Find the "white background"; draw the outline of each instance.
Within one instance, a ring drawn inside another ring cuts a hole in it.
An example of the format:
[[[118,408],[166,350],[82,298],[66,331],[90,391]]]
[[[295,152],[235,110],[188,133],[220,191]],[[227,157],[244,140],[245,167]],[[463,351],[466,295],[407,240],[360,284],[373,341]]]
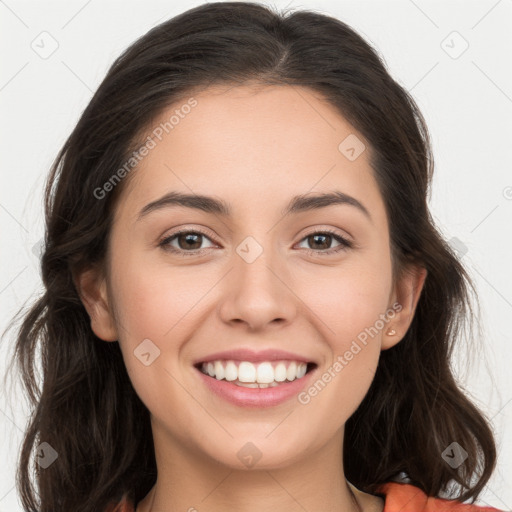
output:
[[[455,356],[454,369],[471,397],[491,419],[497,438],[499,453],[498,468],[478,503],[512,511],[512,446],[510,432],[512,425],[511,357],[512,281],[510,266],[512,259],[512,179],[510,149],[512,145],[512,0],[446,1],[397,0],[392,2],[360,1],[284,1],[266,2],[281,8],[289,7],[311,9],[335,16],[349,24],[380,50],[393,77],[411,91],[426,118],[432,136],[436,169],[431,200],[432,214],[447,239],[457,238],[467,249],[463,259],[477,285],[481,306],[484,337],[481,351],[465,351],[463,343]],[[54,2],[0,0],[1,67],[0,71],[1,149],[0,225],[1,229],[0,294],[0,327],[2,331],[18,308],[41,289],[36,246],[43,235],[42,187],[50,165],[112,62],[129,44],[156,24],[201,3],[188,1],[119,1],[81,0]],[[15,463],[28,411],[19,390],[0,389],[0,512],[21,512],[14,484]],[[11,332],[0,344],[0,373],[3,377],[6,352],[13,342]],[[51,44],[59,44],[55,52],[44,60],[31,46],[51,48]]]

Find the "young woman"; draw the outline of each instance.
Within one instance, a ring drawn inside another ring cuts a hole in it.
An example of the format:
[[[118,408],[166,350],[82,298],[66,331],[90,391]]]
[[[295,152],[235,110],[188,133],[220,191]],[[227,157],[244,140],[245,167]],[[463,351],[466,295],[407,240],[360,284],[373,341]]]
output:
[[[25,317],[18,335],[15,356],[34,407],[17,470],[20,495],[25,511],[271,511],[491,511],[473,504],[492,474],[496,460],[495,441],[487,420],[456,384],[450,369],[451,350],[469,313],[470,282],[464,269],[435,227],[426,204],[433,166],[427,127],[413,99],[390,76],[373,48],[342,21],[308,10],[284,14],[253,2],[215,2],[196,7],[150,30],[115,61],[56,160],[46,188],[46,238],[41,270],[46,291]],[[43,383],[39,393],[34,371],[38,346],[42,355]],[[30,477],[33,459],[37,457],[35,487]]]

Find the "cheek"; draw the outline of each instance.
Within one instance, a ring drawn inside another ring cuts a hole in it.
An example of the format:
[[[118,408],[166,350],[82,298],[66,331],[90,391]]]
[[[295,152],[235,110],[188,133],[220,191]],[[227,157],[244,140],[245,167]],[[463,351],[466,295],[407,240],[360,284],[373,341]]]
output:
[[[376,256],[372,253],[359,258],[355,256],[347,260],[346,264],[342,263],[338,266],[323,270],[321,275],[309,276],[300,286],[299,296],[303,297],[308,306],[316,313],[322,321],[317,325],[323,325],[322,330],[325,334],[326,339],[331,341],[332,348],[344,351],[346,346],[362,332],[375,326],[382,330],[381,315],[386,313],[392,286],[391,263],[386,252]]]
[[[173,268],[169,265],[162,264],[162,260],[155,264],[152,258],[144,259],[135,255],[127,255],[119,261],[119,265],[112,273],[112,285],[116,292],[115,296],[118,313],[118,318],[125,332],[125,337],[134,342],[147,338],[162,341],[174,336],[180,325],[187,323],[187,315],[192,309],[208,291],[215,282],[215,276],[210,272],[199,271],[197,267],[183,267]]]
[[[201,302],[218,279],[217,274],[212,271],[199,271],[197,266],[173,268],[169,265],[144,261],[136,255],[125,253],[122,257],[117,258],[116,263],[111,272],[111,285],[115,292],[115,301],[120,345],[127,370],[134,387],[138,395],[150,410],[157,410],[159,405],[168,401],[173,402],[180,399],[180,386],[176,386],[172,376],[181,380],[180,355],[182,348],[193,334],[200,320],[197,316],[201,306]],[[117,254],[123,254],[120,249]]]
[[[179,283],[169,276],[157,275],[146,265],[138,265],[126,261],[116,274],[114,272],[112,285],[115,289],[116,309],[118,313],[119,342],[128,375],[138,396],[151,412],[160,411],[164,404],[174,404],[179,403],[183,390],[176,383],[175,378],[182,381],[179,371],[179,354],[181,347],[181,339],[186,340],[186,335],[179,330],[185,325],[186,313],[190,308],[188,299],[184,299]]]
[[[382,331],[387,328],[393,312],[388,310],[388,302],[392,286],[391,265],[389,255],[383,250],[348,259],[345,265],[329,269],[329,274],[324,274],[322,278],[310,279],[298,293],[318,316],[315,324],[318,330],[322,332],[330,357],[324,364],[324,369],[312,389],[306,391],[303,402],[311,401],[319,418],[329,414],[334,425],[344,423],[355,411],[368,391],[377,368],[381,350]]]
[[[315,412],[312,416],[319,418],[330,418],[329,425],[333,429],[342,424],[353,414],[364,398],[373,380],[380,356],[382,333],[388,326],[390,316],[388,308],[388,301],[391,284],[391,272],[387,265],[382,264],[376,267],[347,268],[341,273],[338,268],[337,276],[324,280],[330,285],[322,289],[308,286],[308,297],[306,301],[318,315],[316,326],[323,334],[330,358],[324,361],[322,371],[311,388],[305,390],[301,403],[310,404]]]

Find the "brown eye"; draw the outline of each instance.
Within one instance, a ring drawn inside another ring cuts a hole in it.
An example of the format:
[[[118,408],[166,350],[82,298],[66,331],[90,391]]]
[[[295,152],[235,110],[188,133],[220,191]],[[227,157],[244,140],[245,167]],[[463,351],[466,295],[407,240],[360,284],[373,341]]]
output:
[[[306,247],[307,252],[314,254],[332,254],[352,247],[352,243],[337,233],[329,231],[324,231],[320,232],[314,232],[301,239],[307,243],[309,247]],[[340,244],[332,249],[331,245],[334,241]]]
[[[171,252],[179,253],[184,255],[188,254],[192,255],[196,254],[204,249],[210,249],[214,245],[207,247],[201,247],[204,239],[211,240],[205,234],[197,231],[183,230],[166,237],[159,243],[160,247]],[[172,244],[176,242],[177,246]]]
[[[200,248],[202,240],[201,239],[202,235],[194,233],[184,233],[177,235],[176,239],[178,243],[179,249],[190,249],[195,250]]]

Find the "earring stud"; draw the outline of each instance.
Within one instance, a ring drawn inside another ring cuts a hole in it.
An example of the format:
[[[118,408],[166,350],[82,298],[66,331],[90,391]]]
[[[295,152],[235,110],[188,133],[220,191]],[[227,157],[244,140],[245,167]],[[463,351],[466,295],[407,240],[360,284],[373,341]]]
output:
[[[394,329],[390,329],[386,334],[390,336],[392,336],[396,334],[396,331]]]

